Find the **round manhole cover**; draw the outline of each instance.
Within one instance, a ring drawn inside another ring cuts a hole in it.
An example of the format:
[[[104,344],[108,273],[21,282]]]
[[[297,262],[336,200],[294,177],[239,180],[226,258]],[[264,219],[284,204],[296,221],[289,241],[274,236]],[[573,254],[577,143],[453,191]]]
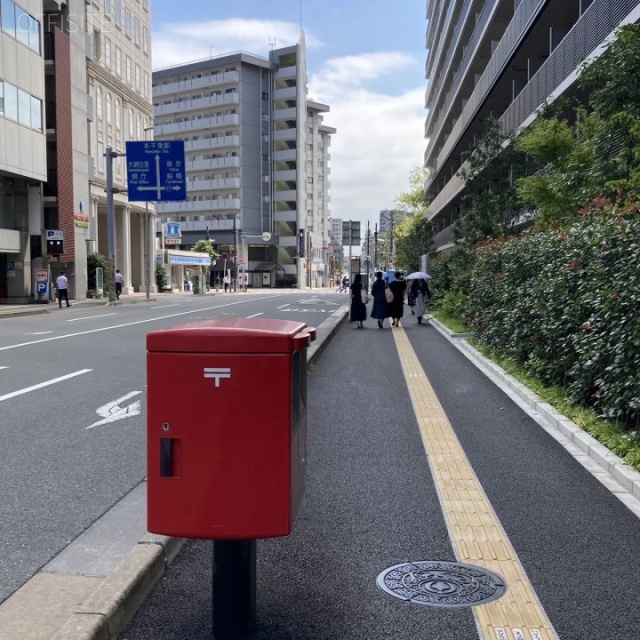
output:
[[[415,604],[444,607],[464,607],[480,605],[501,597],[506,591],[505,581],[497,574],[473,565],[434,561],[419,561],[396,565],[385,570],[377,576],[377,586],[390,595]]]

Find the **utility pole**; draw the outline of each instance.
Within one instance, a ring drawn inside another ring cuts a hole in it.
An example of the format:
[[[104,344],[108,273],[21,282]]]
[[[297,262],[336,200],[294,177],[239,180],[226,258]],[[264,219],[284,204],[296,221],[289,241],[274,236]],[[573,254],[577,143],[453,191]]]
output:
[[[106,160],[106,187],[107,209],[108,263],[110,272],[109,276],[109,302],[115,302],[115,224],[114,206],[113,197],[114,192],[113,181],[113,168],[112,163],[114,158],[120,157],[125,154],[114,152],[110,146],[106,148],[105,156]]]
[[[352,263],[352,247],[353,227],[353,223],[351,219],[349,222],[349,280],[350,286],[353,282]]]
[[[378,236],[377,223],[375,224],[374,237],[374,271],[376,271],[378,267],[377,250]]]

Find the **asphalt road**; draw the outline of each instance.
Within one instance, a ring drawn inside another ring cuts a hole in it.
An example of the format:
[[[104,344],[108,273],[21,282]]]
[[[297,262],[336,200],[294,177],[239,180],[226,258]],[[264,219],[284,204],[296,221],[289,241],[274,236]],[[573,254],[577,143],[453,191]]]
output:
[[[306,500],[290,537],[257,541],[257,624],[253,640],[416,640],[472,640],[478,637],[471,610],[418,606],[394,599],[376,588],[376,575],[394,564],[418,560],[451,561],[455,559],[390,329],[358,331],[348,324],[342,326],[309,375],[309,461]],[[640,588],[640,521],[608,490],[598,482],[554,440],[431,326],[418,326],[409,319],[404,322],[409,339],[475,471],[561,640],[636,640],[640,635],[640,610],[636,603]],[[211,541],[189,541],[130,625],[122,633],[119,640],[212,640]]]
[[[347,300],[345,294],[294,291],[206,296],[167,296],[141,304],[110,307],[78,304],[42,315],[0,319],[0,478],[3,493],[0,502],[0,602],[4,601],[42,567],[142,481],[146,474],[146,412],[145,408],[146,334],[150,331],[190,321],[229,316],[282,318],[315,326]]]

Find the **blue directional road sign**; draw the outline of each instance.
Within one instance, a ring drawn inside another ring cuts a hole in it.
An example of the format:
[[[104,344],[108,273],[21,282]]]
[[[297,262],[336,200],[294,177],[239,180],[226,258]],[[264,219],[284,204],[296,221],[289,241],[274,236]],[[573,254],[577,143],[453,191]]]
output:
[[[186,199],[186,185],[184,141],[168,140],[164,141],[126,141],[126,153],[128,188],[128,201],[177,201]]]

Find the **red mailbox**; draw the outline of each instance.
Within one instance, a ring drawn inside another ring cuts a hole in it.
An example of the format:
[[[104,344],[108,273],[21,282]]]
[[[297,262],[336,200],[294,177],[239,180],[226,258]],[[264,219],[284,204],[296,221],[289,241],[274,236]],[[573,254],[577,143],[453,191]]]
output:
[[[224,318],[179,325],[170,329],[154,331],[147,335],[148,461],[148,528],[150,532],[173,536],[219,540],[248,539],[282,536],[290,533],[304,494],[306,471],[306,350],[317,331],[303,323],[268,319]]]

